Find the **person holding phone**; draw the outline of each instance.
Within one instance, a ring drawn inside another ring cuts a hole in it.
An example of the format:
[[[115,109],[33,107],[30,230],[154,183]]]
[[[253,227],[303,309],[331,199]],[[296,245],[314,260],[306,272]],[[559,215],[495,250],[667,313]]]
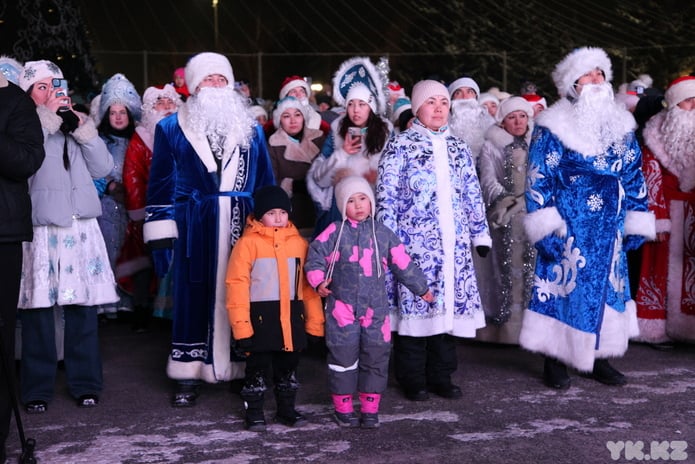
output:
[[[314,235],[318,234],[331,223],[342,218],[335,203],[333,188],[341,179],[350,175],[363,176],[374,188],[380,155],[393,131],[392,123],[382,115],[386,112],[386,101],[380,76],[375,66],[367,58],[355,57],[343,63],[336,73],[333,81],[334,91],[334,99],[347,110],[331,124],[331,134],[324,144],[321,155],[315,159],[307,175],[307,187],[317,207],[317,221]]]
[[[33,242],[24,243],[22,273],[18,303],[22,342],[20,395],[27,413],[44,413],[54,393],[57,367],[54,312],[56,307],[63,309],[65,327],[64,344],[65,375],[69,392],[80,408],[97,406],[103,383],[96,305],[118,302],[114,278],[103,237],[96,218],[101,215],[101,205],[93,180],[107,175],[113,167],[113,159],[99,136],[93,121],[86,115],[74,111],[66,88],[53,86],[54,79],[63,79],[62,70],[51,61],[27,61],[19,81],[20,86],[34,101],[44,134],[43,144],[46,156],[42,165],[29,181],[32,208]]]

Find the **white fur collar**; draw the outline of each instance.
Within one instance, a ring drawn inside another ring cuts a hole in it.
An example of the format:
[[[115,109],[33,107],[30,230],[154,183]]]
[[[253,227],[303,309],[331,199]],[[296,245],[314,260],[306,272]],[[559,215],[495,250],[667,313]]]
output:
[[[514,136],[497,124],[493,124],[486,132],[485,137],[486,140],[491,142],[498,150],[502,151],[507,146],[514,142]],[[531,136],[533,128],[532,122],[529,122],[529,127],[524,138],[527,144],[530,144]]]
[[[568,99],[564,98],[554,104],[546,110],[542,111],[536,118],[536,124],[547,128],[556,135],[565,146],[585,156],[594,156],[605,152],[608,147],[603,145],[598,141],[587,138],[579,129],[574,118],[573,105]],[[636,128],[636,123],[631,113],[626,110],[620,115],[623,116],[614,121],[617,132],[626,135]]]
[[[151,151],[153,151],[154,137],[154,127],[150,129],[141,125],[136,127],[135,131],[137,132],[143,142],[147,147]]]

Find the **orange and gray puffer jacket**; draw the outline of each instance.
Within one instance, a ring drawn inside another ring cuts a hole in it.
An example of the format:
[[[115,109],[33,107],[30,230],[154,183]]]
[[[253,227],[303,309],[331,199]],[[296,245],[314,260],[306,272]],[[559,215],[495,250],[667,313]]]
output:
[[[250,215],[243,234],[233,248],[226,273],[226,306],[234,338],[238,340],[251,338],[251,352],[283,351],[299,351],[307,347],[306,333],[317,336],[324,336],[324,316],[320,297],[308,283],[302,270],[309,245],[291,222],[284,228],[267,227]]]

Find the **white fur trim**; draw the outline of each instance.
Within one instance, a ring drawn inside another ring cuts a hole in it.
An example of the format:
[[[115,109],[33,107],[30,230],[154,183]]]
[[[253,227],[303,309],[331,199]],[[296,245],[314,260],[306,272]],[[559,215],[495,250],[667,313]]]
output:
[[[656,231],[657,233],[666,232],[670,232],[672,227],[672,224],[670,219],[657,219],[656,222]]]
[[[505,100],[499,104],[497,113],[496,114],[496,122],[501,123],[506,116],[515,111],[521,111],[525,112],[530,120],[533,118],[534,112],[531,103],[522,97],[513,96]]]
[[[308,113],[307,106],[303,104],[300,100],[294,97],[286,97],[281,100],[277,102],[277,106],[273,112],[273,124],[276,129],[280,129],[282,127],[280,126],[282,113],[288,109],[293,108],[299,110],[302,115],[305,122],[304,124],[306,128],[306,126]]]
[[[573,104],[568,99],[561,99],[547,109],[538,114],[535,119],[536,125],[547,127],[553,134],[557,136],[564,145],[573,150],[586,156],[593,156],[604,152],[608,147],[602,145],[598,139],[594,140],[585,136],[578,128],[574,112]],[[636,122],[632,114],[625,109],[613,122],[615,126],[615,133],[625,135],[637,128]]]
[[[636,341],[650,343],[662,343],[670,341],[670,339],[666,334],[666,319],[653,319],[639,318],[638,321],[639,331],[639,335],[633,339]]]
[[[60,68],[53,62],[46,60],[39,60],[37,61],[29,61],[25,62],[23,69],[19,76],[19,86],[26,92],[32,84],[47,78],[57,78],[61,79],[64,77]]]
[[[627,301],[625,311],[621,313],[616,311],[609,306],[605,306],[601,328],[598,349],[596,349],[596,338],[594,334],[573,328],[558,320],[529,310],[525,311],[519,339],[520,345],[527,350],[540,353],[557,359],[583,372],[588,372],[592,371],[595,358],[601,358],[618,357],[624,355],[628,347],[629,338],[637,336],[639,332],[634,301]]]
[[[644,211],[646,212],[638,211],[628,211],[626,217],[624,225],[625,235],[640,235],[645,237],[649,240],[652,240],[656,238],[655,219],[653,212]]]
[[[295,88],[300,87],[304,88],[307,96],[307,98],[312,94],[309,84],[303,79],[297,76],[297,78],[291,80],[283,86],[281,88],[279,92],[279,99],[281,100],[287,97],[290,90]]]
[[[664,95],[667,102],[670,107],[677,105],[684,100],[695,96],[695,77],[689,76],[680,78],[677,83],[671,85],[666,91]]]
[[[191,362],[185,362],[175,361],[169,357],[166,371],[169,378],[176,380],[182,380],[199,379],[209,383],[214,383],[244,378],[245,362],[233,362],[229,361],[225,363],[225,367],[223,371],[213,371],[213,366],[199,361]],[[216,369],[219,366],[215,365]]]
[[[599,346],[595,353],[596,358],[611,358],[623,356],[627,350],[629,339],[639,335],[639,328],[636,313],[636,304],[632,299],[625,303],[625,310],[621,313],[606,305],[600,331]]]
[[[154,126],[150,129],[144,127],[144,126],[140,125],[135,128],[135,132],[138,134],[145,145],[150,151],[153,151],[154,137]]]
[[[566,223],[559,213],[556,207],[546,207],[527,214],[524,218],[524,228],[529,242],[534,244],[543,238],[557,231],[561,235],[564,230],[566,234]]]
[[[175,221],[171,219],[164,219],[166,220],[161,220],[143,223],[143,235],[145,243],[161,239],[178,238],[178,229]]]
[[[565,56],[556,66],[552,73],[552,77],[555,84],[561,97],[567,96],[571,88],[578,78],[592,70],[598,68],[604,72],[606,81],[610,82],[613,78],[611,61],[605,51],[599,48],[589,47],[583,47],[574,50]]]
[[[187,87],[191,93],[195,93],[197,88],[204,78],[210,75],[219,74],[225,77],[228,83],[227,87],[233,87],[235,82],[232,67],[228,59],[223,55],[211,52],[204,52],[196,55],[191,58],[186,65],[185,70],[185,79]]]
[[[55,134],[59,130],[62,123],[62,119],[54,112],[50,111],[45,105],[40,105],[35,108],[39,117],[42,127],[46,130],[48,134]]]
[[[671,338],[680,340],[695,341],[695,317],[684,314],[681,310],[683,279],[690,276],[684,276],[683,261],[687,253],[685,249],[684,222],[685,220],[683,202],[674,200],[670,204],[670,213],[673,224],[677,225],[671,232],[669,239],[668,276],[667,283],[666,332]]]
[[[473,89],[476,94],[476,101],[480,95],[480,90],[479,86],[476,81],[469,77],[463,77],[456,80],[449,85],[447,89],[449,94],[449,97],[452,98],[455,91],[463,87],[467,87]]]
[[[520,345],[527,350],[555,358],[584,372],[592,371],[595,357],[595,350],[596,336],[591,333],[580,331],[569,326],[556,319],[527,309],[524,314],[519,340]]]
[[[78,113],[78,115],[82,121],[82,124],[76,129],[72,133],[75,140],[80,144],[85,144],[94,139],[98,137],[98,131],[95,124],[93,120],[86,115]]]

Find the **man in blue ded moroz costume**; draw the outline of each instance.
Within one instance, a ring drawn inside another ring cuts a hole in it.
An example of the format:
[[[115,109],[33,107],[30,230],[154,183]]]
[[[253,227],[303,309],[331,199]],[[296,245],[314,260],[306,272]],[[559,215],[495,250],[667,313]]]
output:
[[[156,127],[152,162],[148,187],[144,238],[152,250],[155,269],[160,276],[171,268],[173,283],[173,319],[172,344],[167,367],[167,375],[178,383],[172,402],[175,407],[194,406],[201,382],[215,383],[244,377],[243,363],[232,361],[231,332],[225,305],[225,273],[231,249],[242,233],[246,217],[252,210],[252,193],[259,188],[274,183],[272,168],[262,131],[246,108],[246,104],[234,90],[234,76],[230,62],[223,55],[207,52],[191,57],[185,68],[186,83],[192,94],[178,112],[162,120]]]
[[[627,381],[624,375],[608,363],[608,359],[622,356],[627,350],[629,338],[638,333],[635,302],[631,300],[625,252],[638,247],[644,240],[655,236],[655,219],[647,209],[647,192],[641,169],[641,152],[634,134],[636,124],[632,115],[613,100],[611,61],[600,48],[585,47],[573,51],[558,64],[552,74],[561,99],[538,115],[530,146],[527,175],[525,228],[529,239],[538,250],[532,299],[524,317],[519,342],[524,348],[545,355],[544,382],[548,387],[562,389],[570,387],[567,365],[589,374],[599,382],[609,385],[624,385]]]

